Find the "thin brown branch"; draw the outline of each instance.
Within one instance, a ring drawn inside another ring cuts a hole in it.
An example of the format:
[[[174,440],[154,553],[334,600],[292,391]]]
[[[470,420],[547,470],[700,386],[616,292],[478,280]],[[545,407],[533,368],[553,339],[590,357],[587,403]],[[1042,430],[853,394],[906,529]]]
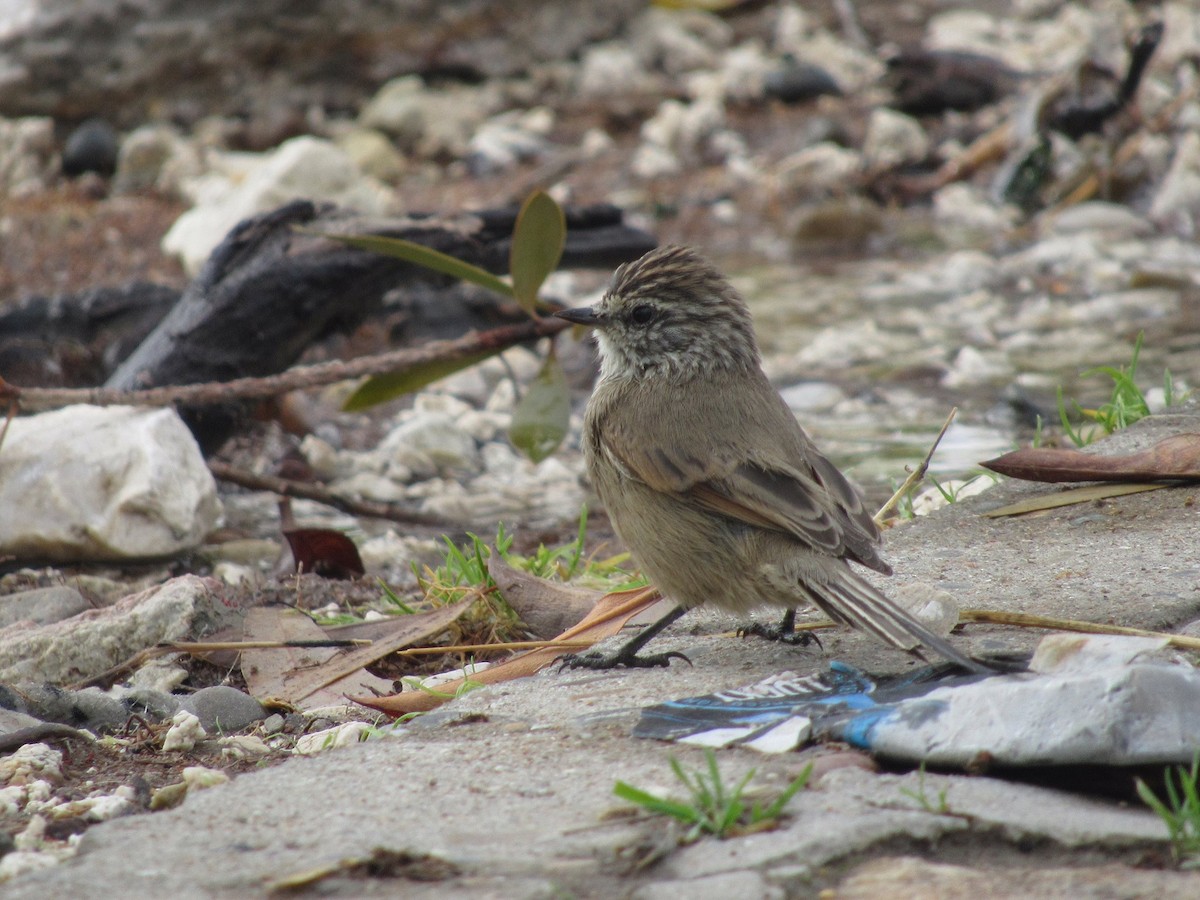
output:
[[[409,524],[443,526],[447,523],[443,518],[407,509],[389,503],[344,497],[317,484],[296,481],[268,475],[260,475],[209,459],[208,464],[210,470],[217,479],[253,490],[271,491],[282,496],[312,500],[357,516],[371,517]]]
[[[1061,619],[1021,613],[974,609],[961,609],[959,616],[960,623],[996,624],[1030,628],[1037,628],[1082,633],[1147,637],[1165,639],[1171,646],[1192,650],[1200,649],[1200,638],[1165,632],[1160,632],[1102,623],[1095,623],[1077,620]]]
[[[958,410],[953,407],[920,465],[910,473],[901,486],[873,517],[876,524],[881,524],[894,507],[924,479],[932,456],[955,418]]]
[[[492,350],[499,350],[527,341],[556,334],[572,326],[562,319],[546,318],[469,334],[454,340],[432,341],[419,347],[402,349],[353,359],[293,368],[275,375],[189,385],[165,386],[133,391],[98,388],[71,389],[19,387],[0,380],[0,400],[17,400],[24,411],[41,411],[74,404],[164,406],[176,404],[194,406],[218,404],[237,399],[266,399],[294,390],[310,388],[371,375],[409,371],[437,361],[455,360]]]

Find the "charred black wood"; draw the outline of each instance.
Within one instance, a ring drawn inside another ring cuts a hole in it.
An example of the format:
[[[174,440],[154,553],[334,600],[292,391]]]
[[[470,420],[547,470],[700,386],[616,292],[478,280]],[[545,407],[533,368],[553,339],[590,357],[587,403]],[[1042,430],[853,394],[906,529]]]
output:
[[[221,243],[166,317],[110,376],[104,386],[124,390],[167,385],[197,383],[274,374],[292,366],[310,344],[329,334],[351,330],[380,310],[389,291],[427,293],[453,284],[452,279],[397,259],[352,248],[312,232],[385,235],[415,241],[499,274],[507,271],[509,246],[516,209],[446,216],[413,216],[389,219],[367,218],[334,207],[298,201],[240,223]],[[568,234],[562,267],[607,267],[637,257],[655,244],[649,235],[622,224],[620,211],[613,207],[590,207],[567,212]],[[215,451],[240,425],[249,411],[243,404],[180,410],[206,454]],[[494,323],[517,314],[500,299],[493,304],[475,302],[473,312]],[[461,323],[459,334],[482,324],[473,319]]]

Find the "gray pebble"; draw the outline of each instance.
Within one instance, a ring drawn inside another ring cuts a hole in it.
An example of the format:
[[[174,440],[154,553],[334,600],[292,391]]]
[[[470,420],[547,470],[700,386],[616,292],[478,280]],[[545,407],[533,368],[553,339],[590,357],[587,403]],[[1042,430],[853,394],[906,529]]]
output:
[[[69,618],[91,607],[87,600],[75,589],[64,585],[60,585],[17,592],[0,597],[0,629],[20,621],[30,621],[40,625],[56,622]]]
[[[228,686],[218,685],[202,689],[190,696],[182,699],[180,707],[196,715],[204,728],[211,735],[236,732],[265,717],[267,713],[259,702],[243,692]]]

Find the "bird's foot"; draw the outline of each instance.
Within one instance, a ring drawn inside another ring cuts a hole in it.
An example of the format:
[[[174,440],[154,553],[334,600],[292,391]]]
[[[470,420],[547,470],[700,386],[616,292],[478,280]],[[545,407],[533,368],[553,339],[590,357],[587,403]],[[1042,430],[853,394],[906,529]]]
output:
[[[793,646],[808,646],[815,643],[820,649],[824,649],[818,637],[812,632],[807,630],[797,631],[790,629],[786,630],[780,625],[765,625],[761,623],[755,622],[739,628],[737,632],[739,637],[755,635],[771,641],[781,642]]]
[[[676,651],[640,656],[635,652],[629,653],[619,651],[609,654],[594,652],[583,654],[568,654],[559,658],[559,672],[569,669],[609,670],[620,667],[641,668],[668,667],[672,659],[680,659],[692,665],[690,659],[682,653]]]

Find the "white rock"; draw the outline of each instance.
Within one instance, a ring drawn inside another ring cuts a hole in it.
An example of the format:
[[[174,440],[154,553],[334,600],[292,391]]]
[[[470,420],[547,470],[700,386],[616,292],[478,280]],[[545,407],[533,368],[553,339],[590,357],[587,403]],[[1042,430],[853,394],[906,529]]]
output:
[[[13,878],[57,866],[62,860],[58,854],[30,850],[18,849],[5,855],[0,861],[0,883],[5,882]],[[74,854],[73,850],[63,856]]]
[[[590,99],[611,99],[615,97],[655,93],[658,89],[658,80],[646,71],[634,50],[622,42],[604,42],[588,48],[583,54],[576,77],[575,94],[581,98]]]
[[[1197,220],[1200,215],[1200,134],[1190,132],[1182,136],[1167,174],[1159,186],[1149,209],[1149,216],[1152,221],[1171,227],[1181,234],[1193,236],[1197,233]]]
[[[17,815],[24,809],[28,799],[29,791],[25,785],[14,785],[0,789],[0,816],[7,818]]]
[[[426,119],[426,107],[424,102],[425,86],[420,76],[410,75],[390,80],[381,87],[360,112],[359,123],[368,128],[377,129],[409,143],[415,143],[423,131]]]
[[[300,451],[305,460],[319,478],[327,480],[333,477],[337,473],[338,461],[338,452],[332,445],[313,434],[304,436],[300,446]]]
[[[1081,232],[1102,232],[1106,238],[1114,239],[1146,236],[1154,231],[1152,224],[1125,205],[1100,201],[1092,201],[1070,207],[1051,219],[1048,228],[1050,233],[1065,234]]]
[[[79,405],[12,421],[0,460],[0,555],[65,561],[129,560],[169,556],[195,546],[219,523],[221,510],[214,481],[189,430],[173,410],[129,407],[96,407]]]
[[[425,455],[440,472],[451,470],[475,470],[479,464],[478,450],[474,439],[458,425],[455,417],[444,412],[422,412],[391,431],[380,444],[379,450],[381,454],[395,453],[399,455],[407,451]],[[415,469],[411,462],[411,457],[401,456],[405,465]]]
[[[868,165],[880,168],[889,168],[903,163],[923,160],[929,153],[931,144],[929,137],[916,119],[885,107],[878,107],[871,112],[863,145],[863,155]]]
[[[259,737],[254,735],[236,735],[222,738],[218,740],[221,750],[222,757],[236,760],[266,756],[271,752],[271,748]]]
[[[458,158],[465,152],[470,137],[487,117],[497,111],[498,96],[495,88],[486,84],[476,87],[460,86],[443,89],[428,88],[419,76],[406,76],[390,81],[384,85],[362,110],[358,120],[362,126],[377,129],[392,136],[404,151],[425,158],[447,155]]]
[[[300,754],[311,755],[330,749],[360,743],[373,730],[369,724],[355,721],[301,736],[296,742],[295,751]]]
[[[51,819],[72,819],[81,818],[90,822],[102,822],[128,814],[134,810],[136,806],[127,798],[114,793],[84,798],[56,805],[47,810]]]
[[[775,174],[781,193],[804,198],[819,198],[844,189],[848,179],[859,172],[864,164],[860,153],[831,142],[820,142],[786,157],[777,164]]]
[[[0,631],[0,682],[24,681],[62,683],[101,673],[159,641],[184,639],[192,634],[194,620],[201,615],[210,624],[223,623],[222,614],[229,610],[213,592],[214,582],[189,574],[121,599],[107,607],[86,611],[68,620],[35,628],[13,625]]]
[[[172,717],[172,724],[164,738],[162,748],[164,752],[179,751],[185,751],[193,749],[197,743],[205,739],[207,734],[198,717],[192,713],[185,710],[181,710]]]
[[[886,66],[878,55],[865,51],[837,38],[828,29],[819,29],[806,38],[796,40],[790,51],[798,58],[825,71],[850,96],[871,86],[882,76]]]
[[[924,516],[949,505],[953,502],[983,493],[997,484],[996,480],[986,474],[969,479],[949,479],[940,483],[940,489],[936,486],[924,490],[913,499],[913,512],[915,516]]]
[[[151,124],[137,128],[122,140],[118,155],[117,168],[112,185],[116,193],[130,193],[151,189],[170,195],[181,194],[185,180],[201,175],[204,169],[200,151],[195,144],[187,140],[172,126],[161,124]]]
[[[203,196],[195,207],[182,215],[163,238],[163,251],[180,256],[189,272],[195,273],[215,247],[236,224],[249,217],[295,199],[330,201],[369,214],[381,214],[388,209],[390,192],[383,184],[363,174],[345,151],[332,142],[303,135],[286,141],[273,151],[254,160],[249,174],[240,183],[215,176],[203,181]]]
[[[337,137],[336,142],[348,155],[357,167],[364,173],[385,183],[396,183],[405,172],[406,164],[403,156],[391,141],[380,131],[368,128],[353,128]]]
[[[983,352],[971,346],[965,346],[960,349],[953,362],[950,369],[940,380],[944,387],[956,389],[1000,383],[1009,380],[1015,373],[1006,353],[994,351]]]
[[[24,744],[0,760],[0,784],[9,785],[28,785],[35,781],[49,781],[59,785],[63,780],[61,769],[64,754],[43,743]]]
[[[467,150],[467,164],[473,174],[482,175],[504,170],[524,161],[537,159],[545,153],[550,145],[546,138],[553,124],[553,112],[545,106],[529,110],[514,110],[503,113],[483,123],[470,140]]]
[[[687,104],[672,99],[663,102],[653,117],[644,123],[641,130],[642,143],[637,149],[631,168],[637,177],[648,178],[679,171],[683,165],[709,161],[724,161],[728,153],[715,152],[712,142],[713,137],[724,130],[725,122],[724,108],[718,101],[703,99]]]
[[[223,771],[202,766],[189,766],[182,769],[182,778],[189,791],[204,789],[228,783],[232,779]]]
[[[679,10],[660,9],[651,7],[639,16],[630,29],[633,45],[644,66],[674,75],[699,69],[714,69],[717,64],[719,50],[728,46],[734,37],[732,27],[714,14],[697,9]]]
[[[963,183],[955,183],[946,186],[935,192],[933,200],[934,218],[943,229],[944,236],[951,237],[963,231],[994,235],[1008,230],[1018,218],[1014,207],[999,206],[989,201],[985,195],[974,186]]]
[[[329,485],[335,493],[385,503],[393,503],[403,500],[406,495],[402,486],[413,478],[412,470],[398,462],[387,469],[386,475],[368,471],[362,471],[337,479]],[[359,454],[361,458],[368,454]]]
[[[11,120],[0,118],[0,194],[23,195],[44,189],[53,177],[58,167],[58,161],[53,120],[47,117],[29,117]]]

